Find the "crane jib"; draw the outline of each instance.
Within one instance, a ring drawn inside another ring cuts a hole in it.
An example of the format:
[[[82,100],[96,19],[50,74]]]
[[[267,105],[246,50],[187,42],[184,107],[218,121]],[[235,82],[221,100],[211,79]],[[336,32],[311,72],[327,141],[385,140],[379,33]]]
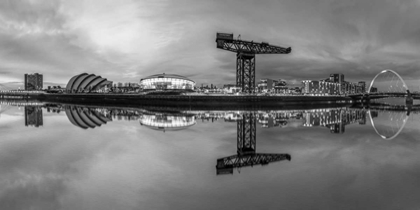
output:
[[[291,47],[287,48],[268,44],[269,43],[263,42],[259,43],[251,41],[235,40],[236,39],[219,38],[219,36],[216,40],[217,46],[217,48],[235,52],[242,52],[258,54],[289,54],[291,51]]]
[[[233,39],[233,34],[225,33],[217,33],[216,40],[217,48],[237,53],[236,64],[236,86],[240,87],[242,92],[247,93],[255,93],[255,54],[289,54],[291,51],[291,47],[282,47],[271,45],[267,42],[260,42],[247,41],[241,40],[238,35],[238,39]]]

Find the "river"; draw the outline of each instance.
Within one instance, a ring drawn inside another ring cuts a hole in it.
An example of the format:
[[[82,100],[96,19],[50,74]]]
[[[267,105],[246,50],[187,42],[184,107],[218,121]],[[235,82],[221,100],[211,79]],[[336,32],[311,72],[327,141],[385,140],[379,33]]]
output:
[[[157,110],[140,108],[80,106],[59,104],[33,103],[21,104],[2,102],[0,112],[0,205],[3,209],[195,209],[418,209],[420,205],[420,116],[417,111],[391,110],[386,111],[374,108],[333,107],[279,110]]]

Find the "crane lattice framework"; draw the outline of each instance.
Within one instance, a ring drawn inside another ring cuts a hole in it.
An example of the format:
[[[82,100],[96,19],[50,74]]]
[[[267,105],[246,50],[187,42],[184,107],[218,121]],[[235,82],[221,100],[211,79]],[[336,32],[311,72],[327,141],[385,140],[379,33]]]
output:
[[[234,155],[223,158],[218,159],[216,167],[217,171],[217,174],[233,174],[233,168],[239,168],[248,166],[259,165],[265,165],[274,162],[288,159],[290,162],[291,156],[288,154],[272,154],[256,153],[256,115],[253,113],[245,113],[242,115],[242,119],[237,122],[237,155]]]
[[[265,42],[257,43],[252,42],[254,41],[246,41],[237,39],[233,39],[233,34],[221,33],[217,33],[217,37],[216,40],[217,44],[217,48],[237,53],[236,78],[236,85],[241,88],[242,88],[242,92],[249,93],[255,93],[255,54],[289,54],[291,51],[291,47],[286,48],[284,47],[275,46]]]

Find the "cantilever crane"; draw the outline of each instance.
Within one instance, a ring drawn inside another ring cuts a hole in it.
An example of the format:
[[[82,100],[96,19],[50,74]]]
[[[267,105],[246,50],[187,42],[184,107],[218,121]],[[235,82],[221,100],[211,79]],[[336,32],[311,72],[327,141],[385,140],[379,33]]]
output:
[[[259,165],[265,165],[273,162],[285,160],[291,160],[291,156],[288,154],[272,154],[256,153],[256,117],[254,113],[246,113],[242,115],[242,119],[237,122],[237,155],[234,155],[223,158],[217,159],[217,166],[216,164],[217,175],[222,174],[233,174],[233,168],[239,168],[248,166]]]
[[[286,48],[272,45],[268,43],[264,42],[258,43],[251,41],[246,41],[237,39],[233,39],[233,34],[221,33],[217,33],[217,37],[216,40],[217,44],[217,48],[229,51],[236,52],[237,54],[236,79],[236,85],[242,88],[242,92],[249,93],[255,93],[255,54],[289,54],[291,51],[291,47]]]

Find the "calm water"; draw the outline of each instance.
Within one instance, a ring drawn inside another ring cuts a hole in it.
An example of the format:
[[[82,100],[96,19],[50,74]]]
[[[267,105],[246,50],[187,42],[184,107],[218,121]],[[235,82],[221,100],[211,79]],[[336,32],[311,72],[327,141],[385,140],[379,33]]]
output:
[[[420,116],[416,112],[396,111],[382,111],[378,109],[333,108],[298,110],[228,111],[181,111],[161,112],[152,110],[42,104],[14,106],[2,101],[0,115],[0,209],[210,209],[420,209]]]

